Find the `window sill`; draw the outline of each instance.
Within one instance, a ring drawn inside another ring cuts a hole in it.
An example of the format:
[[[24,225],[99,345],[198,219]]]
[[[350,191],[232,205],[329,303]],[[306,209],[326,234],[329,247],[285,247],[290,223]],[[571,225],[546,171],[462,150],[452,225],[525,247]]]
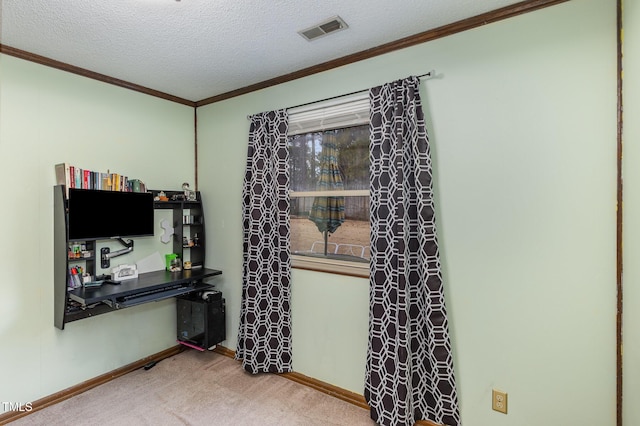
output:
[[[359,277],[365,278],[369,278],[369,263],[353,262],[333,259],[309,257],[309,256],[292,255],[292,267],[298,269],[310,270],[329,273]]]

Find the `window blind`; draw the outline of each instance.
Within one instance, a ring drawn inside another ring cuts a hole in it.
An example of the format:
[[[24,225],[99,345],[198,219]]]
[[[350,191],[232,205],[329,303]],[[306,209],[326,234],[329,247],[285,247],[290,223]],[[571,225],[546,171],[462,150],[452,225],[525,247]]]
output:
[[[289,136],[307,133],[361,125],[369,123],[369,98],[368,91],[364,92],[299,107],[293,108],[288,111],[289,115]]]

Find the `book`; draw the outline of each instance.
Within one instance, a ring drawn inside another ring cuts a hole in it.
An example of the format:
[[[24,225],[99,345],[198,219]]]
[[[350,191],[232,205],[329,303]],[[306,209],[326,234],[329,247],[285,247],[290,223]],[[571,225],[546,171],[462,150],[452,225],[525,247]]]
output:
[[[108,173],[100,173],[101,177],[101,181],[102,181],[101,185],[101,189],[104,190],[111,190],[111,183],[110,178]]]
[[[82,188],[85,189],[91,189],[90,184],[90,174],[91,174],[90,170],[83,170],[83,175]]]
[[[65,189],[66,196],[68,197],[69,189],[71,186],[71,179],[70,168],[71,166],[67,163],[60,163],[55,165],[56,183],[58,185],[64,185]]]
[[[75,188],[82,188],[82,169],[81,169],[77,167],[74,170],[74,176]]]
[[[75,168],[74,166],[70,166],[69,175],[70,173],[70,188],[75,188]]]

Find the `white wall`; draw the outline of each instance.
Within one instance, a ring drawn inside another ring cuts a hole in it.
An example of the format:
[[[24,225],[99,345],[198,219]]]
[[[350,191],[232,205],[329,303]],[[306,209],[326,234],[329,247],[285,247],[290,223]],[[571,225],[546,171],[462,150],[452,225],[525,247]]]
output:
[[[0,401],[26,403],[51,394],[175,345],[175,302],[169,301],[149,304],[68,324],[63,332],[53,326],[53,187],[55,183],[54,165],[63,161],[86,169],[115,172],[142,179],[152,188],[179,189],[182,182],[194,180],[194,133],[192,108],[95,81],[0,54],[0,180],[4,185],[0,214],[0,270],[0,365],[3,369],[0,384]],[[114,260],[114,264],[129,263],[158,249],[154,238],[138,239],[133,254]]]
[[[624,0],[624,52],[623,59],[624,77],[623,81],[624,117],[624,129],[623,138],[624,144],[623,167],[624,192],[623,229],[624,250],[623,285],[624,302],[623,313],[623,342],[624,346],[623,365],[624,376],[623,381],[623,425],[630,426],[640,424],[640,407],[637,403],[640,398],[640,264],[640,219],[638,215],[640,208],[640,137],[640,78],[640,0]]]
[[[207,265],[224,270],[220,286],[227,300],[228,347],[236,349],[241,286],[241,193],[249,125],[246,115],[331,97],[436,68],[439,78],[423,82],[421,88],[431,136],[440,243],[463,421],[467,425],[606,425],[615,423],[615,356],[616,44],[615,1],[584,0],[574,1],[218,103],[198,109],[199,181],[207,207],[208,244]],[[368,280],[295,270],[292,285],[294,368],[299,372],[362,394],[368,314]],[[509,392],[510,409],[507,416],[491,411],[490,396],[493,387]]]

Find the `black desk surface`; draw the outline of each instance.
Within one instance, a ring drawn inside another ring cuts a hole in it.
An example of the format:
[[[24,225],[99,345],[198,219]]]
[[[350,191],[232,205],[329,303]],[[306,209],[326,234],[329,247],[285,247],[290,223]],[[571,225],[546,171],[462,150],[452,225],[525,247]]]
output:
[[[222,271],[205,268],[196,268],[198,269],[186,270],[178,272],[171,272],[164,270],[145,273],[141,273],[137,278],[123,281],[119,284],[114,284],[104,283],[102,286],[94,288],[80,288],[68,291],[70,295],[76,300],[80,299],[87,305],[115,299],[148,291],[162,290],[162,289],[173,285],[182,284],[188,284],[197,280],[222,274]]]

